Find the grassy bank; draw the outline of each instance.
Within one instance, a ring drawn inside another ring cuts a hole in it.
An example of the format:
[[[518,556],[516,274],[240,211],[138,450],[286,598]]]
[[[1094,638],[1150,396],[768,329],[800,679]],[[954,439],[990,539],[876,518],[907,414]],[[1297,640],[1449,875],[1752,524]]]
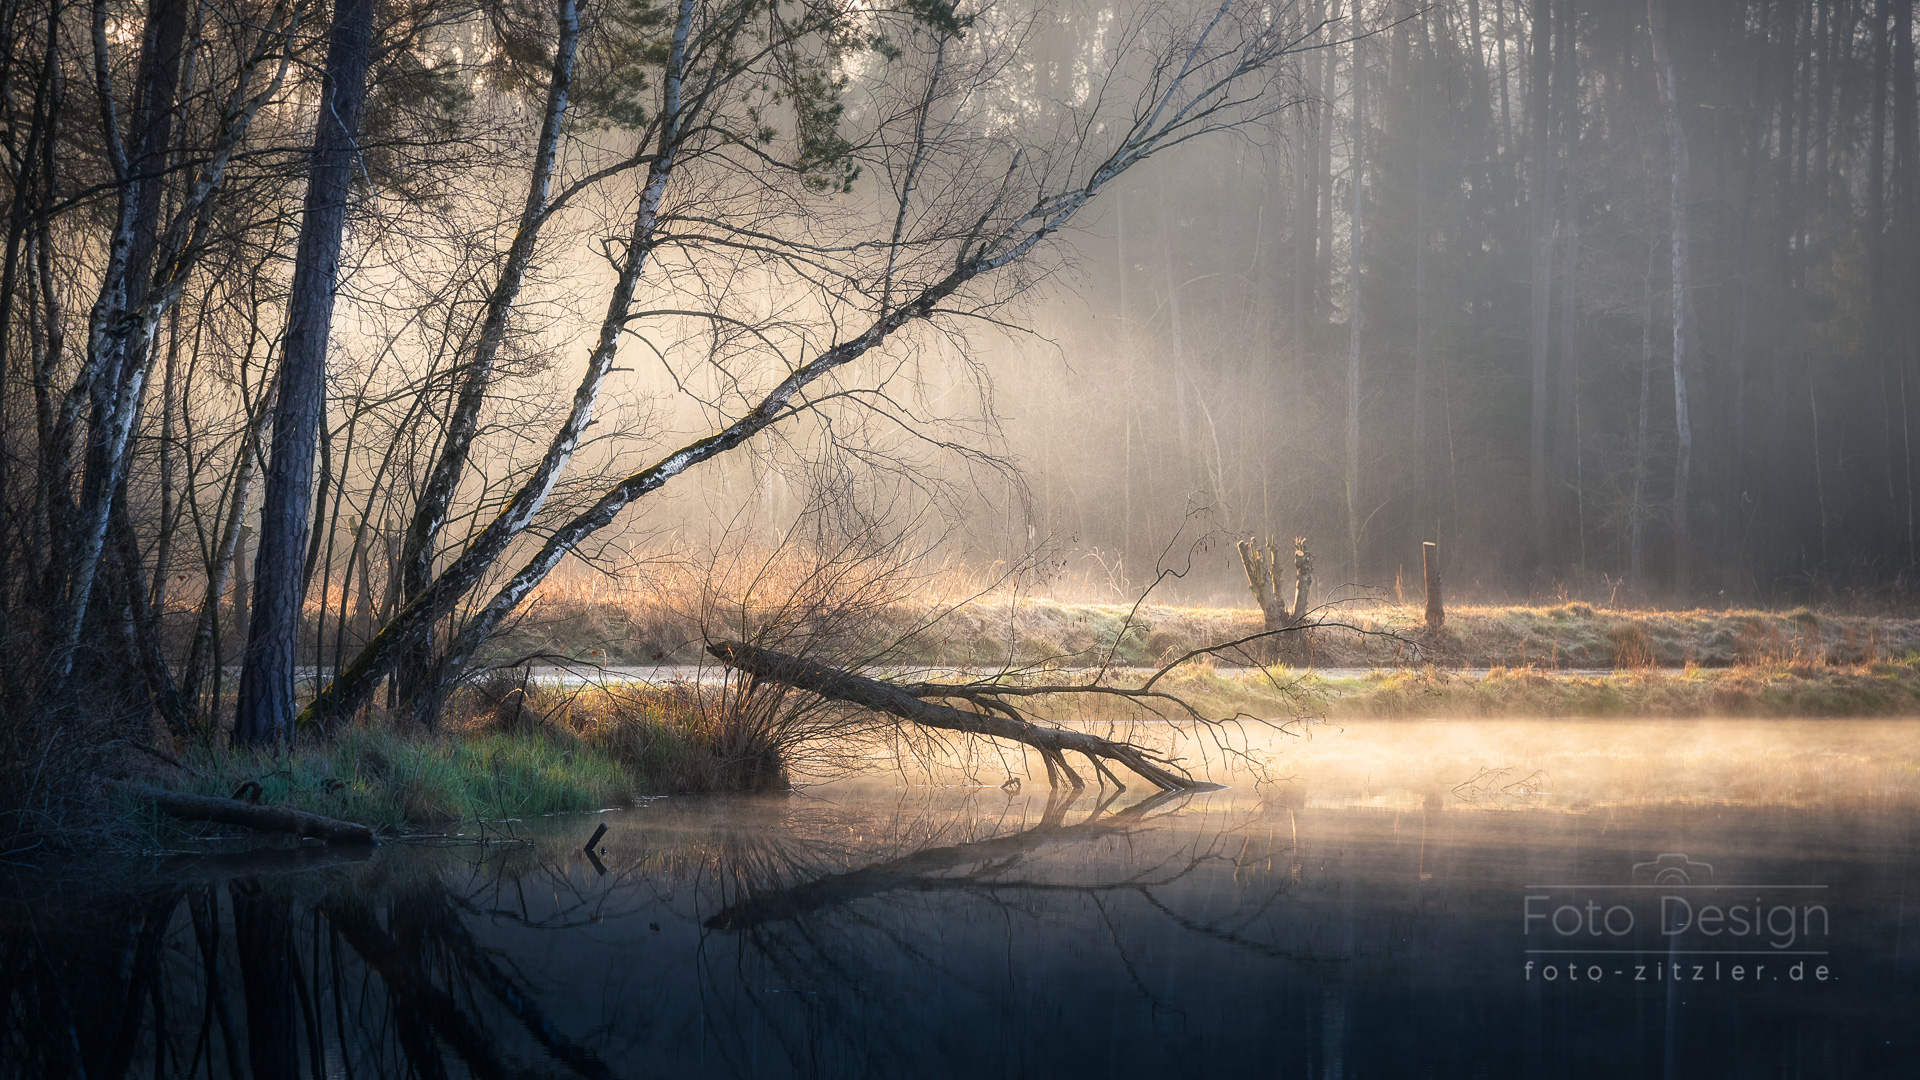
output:
[[[1331,624],[1287,640],[1285,660],[1298,667],[1382,667],[1424,663],[1473,668],[1613,669],[1749,666],[1775,664],[1853,665],[1920,654],[1920,620],[1811,611],[1611,609],[1573,603],[1549,607],[1460,605],[1450,608],[1443,633],[1426,635],[1419,606],[1381,604],[1325,609],[1320,617]],[[1110,652],[1121,665],[1152,665],[1191,649],[1260,632],[1260,615],[1254,608],[1142,605],[1128,623],[1132,605],[1070,602],[1042,597],[1003,598],[958,602],[927,599],[875,609],[866,620],[867,647],[903,663],[968,667],[1044,664],[1075,666],[1101,662]],[[543,595],[526,620],[494,646],[495,660],[531,655],[563,656],[610,666],[701,661],[700,623],[657,594],[557,589]]]
[[[161,759],[139,758],[141,780],[205,796],[244,794],[265,803],[361,823],[392,833],[438,828],[466,820],[495,822],[630,804],[644,796],[707,791],[748,791],[785,785],[785,756],[796,751],[765,726],[766,703],[740,694],[688,687],[551,687],[500,678],[460,693],[438,731],[388,723],[377,713],[325,738],[305,737],[288,750],[246,751],[203,745],[175,747]],[[161,822],[134,804],[117,808],[152,837],[210,831]]]
[[[548,813],[588,811],[628,803],[652,790],[647,778],[589,744],[544,732],[432,735],[358,726],[326,741],[315,741],[278,754],[207,750],[181,759],[192,771],[169,786],[199,794],[230,795],[252,782],[261,785],[260,801],[369,825],[391,833],[466,821],[515,819]]]
[[[1241,709],[1258,714],[1314,715],[1329,718],[1789,717],[1806,718],[1920,716],[1920,659],[1849,665],[1758,664],[1719,668],[1690,667],[1675,671],[1647,669],[1601,673],[1557,672],[1539,668],[1504,668],[1464,673],[1433,666],[1373,670],[1361,675],[1333,677],[1281,667],[1259,672],[1209,672],[1192,675],[1185,684],[1215,709]]]
[[[1549,608],[1459,606],[1440,635],[1424,634],[1415,608],[1382,606],[1327,613],[1328,625],[1288,639],[1279,666],[1263,670],[1201,663],[1166,683],[1215,716],[1240,711],[1267,717],[1856,717],[1920,715],[1920,621],[1810,612],[1609,610],[1570,604]],[[228,795],[257,783],[261,800],[398,831],[597,809],[659,794],[779,788],[800,753],[840,754],[875,718],[827,709],[780,689],[622,684],[566,689],[502,677],[459,694],[439,731],[428,733],[374,719],[272,755],[179,745],[169,748],[179,766],[162,768],[141,757],[152,782],[201,794]],[[1144,606],[1128,626],[1129,606],[1026,599],[960,604],[927,628],[928,604],[895,604],[861,626],[876,652],[897,641],[886,663],[935,666],[1081,666],[1112,657],[1119,665],[1152,665],[1203,645],[1257,632],[1259,616],[1250,609]],[[500,649],[501,656],[548,652],[610,666],[699,660],[696,625],[642,599],[575,594],[549,597]],[[1056,710],[1055,720],[1100,719]]]

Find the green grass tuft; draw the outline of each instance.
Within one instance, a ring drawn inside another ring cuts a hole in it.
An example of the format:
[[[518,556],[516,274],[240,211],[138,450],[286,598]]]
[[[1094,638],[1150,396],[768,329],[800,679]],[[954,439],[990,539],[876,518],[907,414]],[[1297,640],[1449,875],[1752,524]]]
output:
[[[188,758],[195,775],[184,787],[200,794],[231,796],[250,780],[261,785],[260,801],[376,826],[389,831],[467,820],[496,820],[549,813],[593,810],[631,801],[644,790],[635,775],[608,753],[567,734],[546,731],[447,735],[409,734],[358,725],[323,743],[299,746],[287,752],[200,751]]]

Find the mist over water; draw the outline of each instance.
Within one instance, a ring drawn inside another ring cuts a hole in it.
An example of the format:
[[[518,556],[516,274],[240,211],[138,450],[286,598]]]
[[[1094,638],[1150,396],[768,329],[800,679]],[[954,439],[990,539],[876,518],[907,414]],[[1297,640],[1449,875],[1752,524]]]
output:
[[[1911,1076],[1920,974],[1907,922],[1920,811],[1920,749],[1908,720],[1201,720],[1221,708],[1811,713],[1914,711],[1920,319],[1920,84],[1913,0],[1113,0],[486,3],[241,0],[97,0],[89,35],[71,6],[4,0],[8,239],[0,277],[0,1078],[1259,1076]],[[156,827],[193,790],[200,816],[267,824],[294,806],[418,823],[514,804],[625,809],[465,823],[353,850]],[[1066,753],[1172,790],[1048,787]],[[168,842],[138,859],[95,849]]]
[[[200,857],[11,881],[4,944],[12,971],[0,1053],[10,1076],[105,1075],[1114,1076],[1198,1068],[1228,1076],[1514,1075],[1624,1076],[1899,1075],[1910,1062],[1920,969],[1905,930],[1916,825],[1915,755],[1892,722],[1429,722],[1318,725],[1309,742],[1279,735],[1268,781],[1186,796],[1005,790],[945,774],[903,782],[872,772],[770,798],[668,798],[601,814],[493,824],[448,839],[387,845],[369,858],[311,851],[272,858]],[[599,822],[611,827],[592,857],[579,846]],[[1697,795],[1663,796],[1684,775]]]

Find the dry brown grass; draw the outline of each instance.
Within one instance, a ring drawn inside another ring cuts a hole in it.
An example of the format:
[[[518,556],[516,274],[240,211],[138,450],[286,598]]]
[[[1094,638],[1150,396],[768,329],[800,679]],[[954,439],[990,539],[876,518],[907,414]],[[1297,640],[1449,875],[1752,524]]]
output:
[[[1324,613],[1326,620],[1391,635],[1373,636],[1335,627],[1314,630],[1289,643],[1288,663],[1316,667],[1388,667],[1432,661],[1445,666],[1620,670],[1788,663],[1808,667],[1851,665],[1920,653],[1920,619],[1743,610],[1648,611],[1573,604],[1552,607],[1462,606],[1449,610],[1445,632],[1431,639],[1421,632],[1423,612],[1414,606],[1385,605]],[[984,668],[1001,666],[1076,667],[1097,664],[1110,654],[1122,666],[1152,665],[1191,649],[1255,633],[1262,627],[1259,612],[1246,608],[1080,603],[996,591],[975,598],[929,589],[905,592],[864,608],[860,625],[843,627],[844,647],[895,664]],[[499,644],[499,656],[562,655],[613,666],[699,660],[702,620],[666,591],[558,588],[544,595],[523,624]],[[772,619],[735,611],[735,622],[754,627]]]
[[[1431,667],[1373,671],[1363,676],[1338,679],[1305,678],[1299,686],[1307,709],[1330,717],[1459,718],[1486,717],[1539,718],[1578,717],[1883,717],[1920,715],[1920,660],[1818,666],[1781,662],[1717,668],[1687,667],[1677,671],[1647,668],[1601,673],[1569,673],[1537,667],[1495,667],[1483,673],[1459,673]]]
[[[796,771],[819,778],[855,766],[871,740],[889,725],[882,719],[781,686],[726,673],[716,681],[649,683],[615,681],[565,686],[534,681],[524,672],[500,671],[454,697],[446,722],[451,733],[472,735],[495,731],[510,733],[562,733],[613,758],[651,790],[661,792],[764,791],[785,788]]]

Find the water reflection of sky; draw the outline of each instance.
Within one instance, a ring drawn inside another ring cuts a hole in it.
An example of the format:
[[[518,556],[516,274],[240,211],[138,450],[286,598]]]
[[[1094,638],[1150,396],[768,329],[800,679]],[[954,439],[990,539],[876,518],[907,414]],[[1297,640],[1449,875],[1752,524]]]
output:
[[[1177,798],[956,786],[905,786],[873,775],[771,799],[669,799],[603,815],[513,824],[527,844],[387,847],[364,863],[328,852],[281,853],[274,863],[185,859],[88,880],[53,871],[15,876],[0,939],[8,970],[0,1074],[118,1076],[1133,1076],[1149,1070],[1241,1076],[1907,1075],[1920,980],[1906,914],[1914,838],[1913,741],[1899,723],[1713,721],[1698,723],[1390,723],[1317,727],[1266,764],[1267,782]],[[1692,910],[1819,905],[1822,918],[1780,948],[1780,934],[1732,935],[1729,921],[1662,934],[1661,896],[1685,897]],[[578,847],[600,820],[611,826],[594,860]],[[1563,906],[1599,919],[1592,925],[1543,919]]]

